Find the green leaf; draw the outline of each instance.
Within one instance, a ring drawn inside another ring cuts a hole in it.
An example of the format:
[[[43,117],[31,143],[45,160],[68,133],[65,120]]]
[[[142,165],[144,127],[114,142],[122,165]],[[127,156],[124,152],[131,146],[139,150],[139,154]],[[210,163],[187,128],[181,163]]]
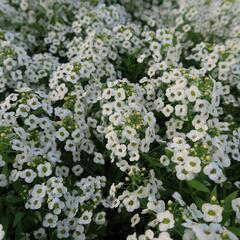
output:
[[[6,175],[7,176],[9,176],[9,172],[8,165],[5,165],[3,168],[2,173]]]
[[[239,191],[236,191],[232,193],[227,196],[224,200],[224,208],[228,210],[232,208],[231,206],[232,202],[233,199],[237,198],[238,192]]]
[[[16,226],[20,224],[18,223],[21,223],[22,218],[27,214],[23,212],[17,212],[17,214],[15,216],[13,224],[13,227],[17,227]]]
[[[223,223],[225,223],[229,218],[230,217],[233,210],[232,209],[232,200],[236,198],[237,198],[238,194],[238,191],[236,191],[232,193],[227,196],[224,200],[223,206],[224,208],[223,219]]]
[[[240,228],[234,227],[228,227],[228,231],[229,230],[239,237],[240,237]]]
[[[98,226],[91,225],[89,228],[89,232],[93,233],[99,236],[107,236],[106,227]]]
[[[20,224],[18,225],[17,225],[16,229],[14,229],[15,240],[17,240],[21,239],[23,231],[21,224]]]
[[[57,239],[57,234],[55,229],[54,231],[50,232],[50,240],[54,240]]]
[[[190,180],[192,181],[187,181],[187,182],[190,187],[195,189],[199,191],[209,193],[210,191],[206,186],[197,180]]]
[[[23,189],[22,184],[18,181],[14,182],[12,182],[11,185],[12,185],[14,189],[19,195],[23,193]]]
[[[34,212],[29,212],[22,217],[25,219],[23,219],[21,223],[22,223],[22,227],[24,232],[30,232],[38,226],[40,221],[37,217],[37,214]]]
[[[198,197],[193,197],[194,201],[194,203],[198,206],[196,207],[201,208],[202,206],[205,202],[204,200]]]
[[[2,212],[1,211],[0,218],[0,222],[3,226],[3,228],[5,232],[5,237],[6,237],[8,230],[8,228],[10,224],[11,219],[11,215],[8,209],[6,207],[6,211]]]
[[[148,155],[150,154],[142,153],[141,154],[145,160],[147,160],[150,164],[155,166],[160,167],[160,164],[159,159],[157,159],[151,156]]]
[[[165,154],[169,159],[172,158],[173,154],[173,153],[170,149],[166,148],[165,149]]]
[[[6,196],[5,198],[5,202],[11,204],[13,204],[18,203],[23,201],[20,197],[14,196]]]

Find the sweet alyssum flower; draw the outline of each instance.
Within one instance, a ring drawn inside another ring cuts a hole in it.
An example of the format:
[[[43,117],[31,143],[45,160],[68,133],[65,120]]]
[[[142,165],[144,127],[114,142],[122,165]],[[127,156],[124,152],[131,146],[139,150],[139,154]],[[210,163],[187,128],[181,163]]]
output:
[[[4,226],[0,225],[0,239],[4,239],[5,233],[3,229],[3,227]]]
[[[72,239],[76,240],[95,239],[162,240],[177,239],[226,239],[237,240],[240,220],[239,199],[238,163],[240,159],[239,90],[240,62],[239,58],[240,8],[238,1],[212,0],[156,1],[140,0],[136,1],[112,0],[91,1],[61,0],[48,1],[6,0],[0,2],[1,19],[0,24],[0,191],[1,195],[0,238],[17,239]]]
[[[167,210],[168,211],[158,213],[157,216],[157,220],[159,223],[159,230],[161,231],[165,231],[174,227],[174,224],[175,222],[172,214]]]
[[[210,222],[215,222],[217,223],[222,221],[222,211],[223,211],[221,206],[215,204],[211,204],[207,203],[205,204],[203,204],[202,209],[203,213],[203,217],[205,221]]]
[[[129,212],[133,212],[134,210],[139,208],[140,207],[140,203],[137,197],[132,195],[133,196],[129,195],[131,196],[127,196],[123,201],[123,205],[127,208],[125,209]]]

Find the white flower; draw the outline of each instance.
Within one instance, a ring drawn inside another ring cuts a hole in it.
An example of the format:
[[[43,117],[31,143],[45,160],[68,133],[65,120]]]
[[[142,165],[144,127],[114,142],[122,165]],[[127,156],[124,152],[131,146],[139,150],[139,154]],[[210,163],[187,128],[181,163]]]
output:
[[[80,176],[83,172],[84,171],[82,167],[80,166],[82,165],[74,165],[76,166],[72,167],[72,170],[75,176]]]
[[[121,158],[125,157],[127,153],[126,152],[126,148],[127,150],[126,145],[122,144],[117,144],[115,148],[114,154],[118,157]]]
[[[66,76],[66,81],[73,83],[77,83],[77,82],[79,78],[79,76],[74,72],[72,72]]]
[[[2,155],[0,155],[0,167],[6,166],[4,165],[6,164],[2,157]]]
[[[148,112],[148,113],[144,115],[144,120],[149,126],[154,127],[154,126],[156,122],[156,120],[153,113],[152,112]]]
[[[166,155],[162,155],[160,158],[160,163],[164,166],[166,167],[167,166],[170,164],[170,160],[169,159]]]
[[[167,117],[169,117],[172,113],[174,110],[174,109],[171,105],[167,104],[163,109],[162,107],[162,113]]]
[[[126,97],[125,92],[123,88],[118,88],[120,89],[115,90],[114,94],[115,100],[120,100],[120,101],[125,99]]]
[[[46,194],[47,190],[47,187],[43,184],[39,185],[41,184],[36,184],[33,189],[32,193],[31,193],[33,197],[40,198],[44,198]]]
[[[86,238],[85,239],[84,229],[83,225],[77,225],[74,232],[73,233],[72,237],[77,240],[85,240]]]
[[[206,133],[205,131],[191,130],[188,134],[187,132],[187,137],[194,142],[195,142],[203,138],[206,134]]]
[[[94,163],[103,165],[105,162],[104,158],[102,154],[97,152],[94,152],[94,158],[93,159]]]
[[[208,222],[214,222],[218,223],[222,221],[222,212],[223,210],[221,206],[214,204],[212,204],[206,203],[202,205],[203,217],[204,220]]]
[[[63,203],[60,199],[59,201],[59,198],[56,197],[52,199],[48,204],[48,208],[54,211],[52,212],[57,215],[59,215],[62,211],[62,210],[65,206],[64,201]]]
[[[162,98],[159,98],[154,101],[155,108],[157,112],[160,112],[164,106],[164,102]]]
[[[134,235],[128,235],[126,240],[137,240],[139,238],[136,237],[136,233],[132,234]]]
[[[90,223],[93,215],[92,211],[86,211],[88,210],[84,211],[80,218],[78,220],[78,224],[82,224],[85,225]]]
[[[59,141],[63,141],[69,136],[69,132],[63,127],[61,127],[56,133],[55,135],[56,137]]]
[[[27,103],[30,107],[31,109],[35,110],[41,107],[41,104],[36,97],[31,97],[27,102]]]
[[[132,140],[137,133],[135,129],[129,126],[128,126],[124,127],[124,128],[122,132],[122,136],[131,141],[131,138]]]
[[[161,44],[155,41],[153,41],[152,43],[151,41],[150,48],[149,49],[154,53],[159,52],[161,48]]]
[[[105,88],[103,91],[102,98],[107,100],[111,98],[113,94],[113,90],[110,88]]]
[[[195,128],[195,129],[199,129],[203,128],[203,130],[205,125],[206,125],[207,118],[208,120],[208,115],[196,115],[192,121],[192,123]]]
[[[124,102],[120,100],[116,100],[113,104],[114,110],[118,112],[121,112],[125,105],[125,103]]]
[[[201,160],[197,157],[188,156],[185,160],[184,163],[185,161],[185,169],[188,171],[195,173],[199,173],[201,170]]]
[[[232,202],[232,207],[234,211],[235,211],[238,218],[240,219],[240,198],[235,198],[237,199],[233,199]]]
[[[175,106],[175,112],[176,116],[183,117],[185,117],[187,114],[187,106],[185,105],[181,105],[179,104]]]
[[[25,150],[25,146],[23,142],[17,139],[13,139],[12,142],[12,149],[16,150],[17,151],[24,151]]]
[[[181,165],[177,165],[176,168],[176,175],[178,179],[183,180],[192,180],[194,177],[194,173],[190,171],[187,171],[185,167],[186,166]]]
[[[128,169],[129,169],[129,165],[127,161],[125,160],[119,160],[116,164],[119,169],[124,172]]]
[[[131,227],[133,227],[140,222],[140,219],[139,214],[135,214],[131,219]]]
[[[33,210],[40,209],[42,205],[42,199],[36,197],[32,197],[25,205],[26,208],[29,208]]]
[[[140,63],[142,63],[146,57],[146,56],[147,55],[143,54],[141,55],[137,58],[137,62]]]
[[[184,231],[183,238],[182,236],[183,240],[193,240],[195,237],[195,235],[192,230],[186,229]]]
[[[147,153],[148,152],[150,148],[150,144],[149,140],[145,138],[146,139],[142,139],[140,149],[141,151]]]
[[[35,238],[38,239],[43,239],[47,237],[46,230],[42,227],[40,228],[39,229],[34,231],[33,233]]]
[[[96,224],[101,225],[105,224],[106,220],[105,216],[106,218],[106,213],[104,212],[101,212],[97,213],[97,214],[95,218],[95,220]]]
[[[3,240],[5,235],[5,232],[4,232],[2,224],[0,224],[0,240]]]
[[[212,199],[199,210],[199,200],[192,197],[185,182],[200,177],[202,183],[224,187],[223,181],[229,180],[229,194],[240,188],[236,161],[240,161],[240,131],[237,111],[240,105],[240,50],[239,1],[220,0],[191,0],[171,1],[145,0],[96,0],[86,1],[68,0],[40,1],[18,0],[0,0],[1,23],[10,22],[11,28],[2,23],[0,33],[0,188],[3,198],[18,195],[19,185],[23,195],[22,212],[35,210],[37,218],[42,222],[31,231],[18,234],[25,239],[69,239],[80,240],[105,238],[97,233],[113,228],[107,212],[116,216],[124,212],[130,223],[130,233],[122,232],[122,238],[129,240],[168,240],[181,237],[185,240],[203,240],[238,239],[235,235],[226,229],[239,226],[240,220],[240,197],[232,200],[232,215],[224,224],[220,221],[223,209]],[[38,20],[45,31],[36,31],[32,28]],[[184,181],[172,186],[167,182],[177,177],[177,181]],[[200,199],[206,199],[208,194],[198,192]],[[40,19],[42,10],[46,10],[48,14]],[[0,228],[0,240],[4,234],[2,224]],[[183,192],[184,201],[176,191]],[[11,238],[6,231],[4,238]],[[17,208],[17,204],[12,204],[13,210]],[[223,191],[221,198],[227,198]]]
[[[37,167],[38,175],[40,177],[47,177],[51,175],[52,173],[51,164],[48,162],[47,162],[43,164],[39,164]]]
[[[153,211],[157,213],[162,212],[166,211],[165,210],[165,204],[163,200],[153,200],[155,201],[150,201],[147,203],[147,207],[148,209]]]
[[[157,213],[157,219],[159,223],[159,230],[165,232],[163,231],[168,231],[166,230],[173,228],[175,223],[174,218],[172,212],[171,214],[168,210],[164,212],[161,212]]]
[[[39,121],[37,117],[35,115],[31,114],[30,116],[29,114],[29,117],[25,119],[24,123],[29,126],[29,129],[33,129],[37,128],[38,123]]]
[[[20,177],[24,179],[26,183],[32,183],[37,176],[37,173],[30,169],[26,169],[20,173]]]
[[[181,195],[177,192],[174,192],[174,194],[172,194],[172,196],[181,206],[185,206],[186,204],[183,200]]]
[[[159,234],[158,238],[154,238],[157,240],[173,240],[168,232],[163,232]]]
[[[43,222],[43,226],[46,227],[55,228],[57,226],[57,222],[58,218],[57,216],[50,213],[47,213],[44,218]]]
[[[174,85],[176,86],[173,90],[175,95],[174,96],[174,100],[177,101],[183,101],[185,98],[185,93],[181,86]]]
[[[129,160],[132,161],[138,161],[140,157],[138,150],[133,151],[129,152],[130,157]]]
[[[225,151],[220,150],[216,150],[218,151],[214,152],[213,156],[213,160],[217,163],[220,165],[218,166],[225,167],[229,167],[231,165],[231,161],[228,155],[223,152]]]
[[[191,102],[195,102],[197,98],[201,96],[201,94],[197,87],[193,85],[191,87],[186,90],[186,94],[189,101]]]
[[[137,197],[133,195],[129,195],[131,196],[127,196],[125,199],[124,197],[123,204],[126,208],[128,212],[132,212],[140,207],[140,203]]]
[[[56,177],[57,176],[63,177],[67,178],[69,175],[69,168],[65,166],[57,166],[55,170]]]
[[[72,133],[71,135],[75,143],[79,143],[84,137],[84,136],[83,132],[79,129],[75,129]]]
[[[197,99],[194,106],[194,109],[196,112],[207,113],[209,112],[209,107],[210,105],[208,101],[206,100],[201,99]]]
[[[219,178],[220,179],[222,175],[222,171],[218,165],[214,162],[212,162],[210,163],[203,168],[203,170],[204,174],[208,175],[208,177],[212,180],[216,182],[216,180],[217,182]]]
[[[66,141],[64,149],[67,151],[75,152],[76,150],[76,145],[75,141],[71,140],[72,139],[67,139],[67,141]]]
[[[20,104],[17,109],[16,114],[16,116],[20,116],[24,118],[27,117],[30,110],[30,107],[29,106],[24,104]]]
[[[198,238],[196,239],[206,240],[210,240],[215,239],[216,234],[214,234],[214,233],[207,224],[197,224],[193,226],[192,229],[195,234],[195,236]]]
[[[151,230],[149,229],[145,231],[145,235],[146,239],[154,239],[154,232]]]
[[[124,121],[123,117],[120,113],[116,112],[110,116],[109,119],[112,124],[116,126],[121,125],[125,122]]]
[[[112,104],[110,103],[105,103],[102,107],[102,114],[105,115],[111,115],[113,113]]]
[[[63,222],[58,222],[57,227],[57,237],[58,239],[67,238],[69,237],[69,233],[70,229],[68,225],[66,225],[66,223],[62,221]]]

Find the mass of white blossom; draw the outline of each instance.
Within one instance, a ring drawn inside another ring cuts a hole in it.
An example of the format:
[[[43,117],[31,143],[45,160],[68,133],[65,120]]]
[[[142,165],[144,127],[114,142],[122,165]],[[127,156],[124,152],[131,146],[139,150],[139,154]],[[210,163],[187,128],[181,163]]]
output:
[[[87,239],[104,240],[240,240],[240,0],[232,0],[0,0],[0,240],[83,240]]]

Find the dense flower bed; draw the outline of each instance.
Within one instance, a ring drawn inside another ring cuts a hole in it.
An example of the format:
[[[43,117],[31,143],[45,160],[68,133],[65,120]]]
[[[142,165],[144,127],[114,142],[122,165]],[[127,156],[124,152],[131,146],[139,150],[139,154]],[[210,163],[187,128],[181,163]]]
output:
[[[0,0],[0,228],[0,239],[12,240],[43,239],[67,239],[71,240],[100,239],[155,240],[236,240],[240,238],[240,117],[240,1],[232,0],[87,0]]]

